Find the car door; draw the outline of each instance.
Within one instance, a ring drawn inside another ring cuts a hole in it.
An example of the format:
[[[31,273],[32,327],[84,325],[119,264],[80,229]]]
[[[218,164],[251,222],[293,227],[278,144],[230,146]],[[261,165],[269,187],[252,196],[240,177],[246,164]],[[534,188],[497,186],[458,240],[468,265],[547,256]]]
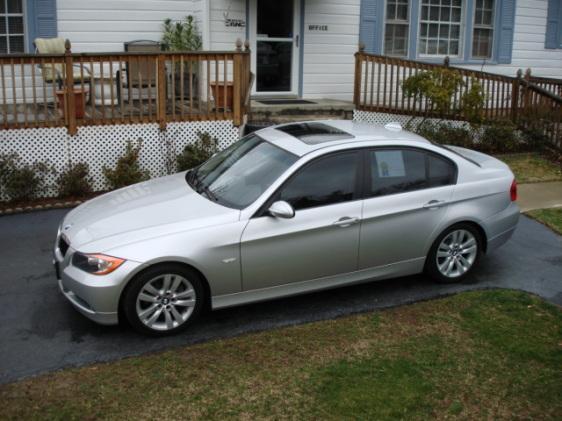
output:
[[[363,212],[361,226],[359,268],[366,269],[425,257],[430,238],[445,216],[454,190],[457,170],[455,164],[447,158],[432,152],[416,148],[397,147],[387,148],[380,147],[366,152],[367,171]]]
[[[243,290],[252,290],[314,279],[351,272],[357,270],[360,220],[362,206],[359,193],[361,164],[360,153],[356,151],[347,151],[315,159],[298,170],[273,196],[266,204],[265,209],[273,202],[283,200],[292,205],[296,215],[290,219],[277,218],[269,215],[266,210],[250,220],[242,235],[241,242],[241,254]]]

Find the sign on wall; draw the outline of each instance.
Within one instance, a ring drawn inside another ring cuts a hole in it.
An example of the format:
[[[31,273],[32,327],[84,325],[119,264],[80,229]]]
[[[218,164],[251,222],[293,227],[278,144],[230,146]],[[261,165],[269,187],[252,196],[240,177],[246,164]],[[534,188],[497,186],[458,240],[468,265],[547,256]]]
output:
[[[307,26],[309,31],[326,32],[328,31],[328,25],[322,25],[312,24]]]

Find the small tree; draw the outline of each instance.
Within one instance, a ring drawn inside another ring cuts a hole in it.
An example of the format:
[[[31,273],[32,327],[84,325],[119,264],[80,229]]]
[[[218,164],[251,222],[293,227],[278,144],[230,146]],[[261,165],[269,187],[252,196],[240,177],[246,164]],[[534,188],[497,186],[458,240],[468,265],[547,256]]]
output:
[[[182,152],[177,158],[177,169],[181,172],[195,167],[203,163],[212,157],[218,150],[218,145],[217,147],[218,140],[212,137],[207,133],[198,132],[199,139],[192,145],[187,145]]]
[[[93,190],[92,185],[93,181],[89,174],[89,166],[85,163],[78,163],[76,164],[69,164],[67,168],[60,174],[57,180],[58,192],[59,197],[65,198],[68,197],[82,197],[91,194]]]
[[[461,87],[467,87],[461,75],[457,70],[446,68],[436,68],[431,70],[418,73],[406,79],[403,83],[403,93],[409,98],[413,98],[415,106],[417,101],[424,99],[428,102],[429,110],[437,113],[440,115],[445,115],[453,113],[462,113],[469,122],[475,124],[480,124],[482,120],[482,112],[484,104],[484,95],[482,91],[482,87],[476,79],[471,78],[468,88],[462,95],[456,104],[454,100],[454,97]],[[420,124],[422,124],[427,118],[425,116]]]
[[[110,189],[117,189],[144,181],[149,179],[150,175],[149,171],[141,169],[140,165],[138,161],[142,144],[142,139],[139,138],[135,147],[132,141],[127,141],[126,150],[124,155],[118,159],[115,169],[112,169],[105,166],[103,168],[103,173],[106,179],[107,184]]]
[[[16,152],[10,154],[0,155],[0,186],[4,194],[11,200],[18,202],[28,201],[37,198],[40,192],[44,191],[48,186],[46,179],[55,173],[54,168],[50,164],[43,162],[37,162],[32,164],[24,163]]]
[[[164,21],[164,28],[162,39],[162,43],[167,51],[199,51],[202,47],[202,39],[193,16],[189,15],[182,21],[174,22],[169,18]]]

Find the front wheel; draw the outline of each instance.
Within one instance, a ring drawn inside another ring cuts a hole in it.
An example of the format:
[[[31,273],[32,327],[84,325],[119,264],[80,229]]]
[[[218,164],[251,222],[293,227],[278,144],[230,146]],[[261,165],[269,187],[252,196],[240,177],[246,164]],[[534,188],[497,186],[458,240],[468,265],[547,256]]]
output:
[[[426,263],[426,271],[437,281],[443,283],[449,283],[460,282],[470,273],[480,260],[482,252],[482,241],[480,233],[472,225],[462,223],[450,227],[437,238],[429,252]]]
[[[147,269],[132,280],[123,297],[123,310],[129,322],[135,330],[141,333],[156,336],[165,336],[177,333],[183,330],[197,318],[203,308],[204,298],[204,290],[200,276],[194,271],[180,265],[168,264]]]

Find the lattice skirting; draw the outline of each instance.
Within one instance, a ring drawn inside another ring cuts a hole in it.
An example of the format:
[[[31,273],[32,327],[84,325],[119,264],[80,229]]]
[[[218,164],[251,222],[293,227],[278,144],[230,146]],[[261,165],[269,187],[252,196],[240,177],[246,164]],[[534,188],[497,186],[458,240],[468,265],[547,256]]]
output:
[[[68,136],[66,128],[52,128],[5,130],[0,130],[0,154],[16,152],[24,162],[31,163],[41,161],[51,163],[59,174],[71,163],[85,162],[89,165],[95,191],[105,190],[106,186],[102,170],[104,166],[113,167],[120,156],[124,153],[127,141],[142,139],[143,143],[140,155],[140,163],[142,167],[149,170],[152,177],[159,177],[174,171],[175,157],[186,145],[198,141],[198,132],[206,132],[218,139],[221,150],[240,139],[240,129],[234,126],[232,121],[207,121],[205,122],[185,122],[168,124],[167,131],[160,131],[157,124],[116,125],[80,127],[76,136]],[[47,197],[56,195],[55,181],[57,176],[52,176],[47,182],[51,187],[41,195]]]
[[[409,122],[412,117],[407,115],[391,114],[390,113],[374,112],[361,111],[355,110],[353,119],[354,121],[370,123],[380,125],[384,125],[393,122],[399,122],[403,127]],[[461,127],[469,129],[472,127],[465,121],[446,120],[447,123],[454,127]],[[414,126],[420,123],[423,119],[422,117],[415,117],[410,124]],[[439,122],[444,120],[438,119],[427,119],[427,121],[434,122]]]

